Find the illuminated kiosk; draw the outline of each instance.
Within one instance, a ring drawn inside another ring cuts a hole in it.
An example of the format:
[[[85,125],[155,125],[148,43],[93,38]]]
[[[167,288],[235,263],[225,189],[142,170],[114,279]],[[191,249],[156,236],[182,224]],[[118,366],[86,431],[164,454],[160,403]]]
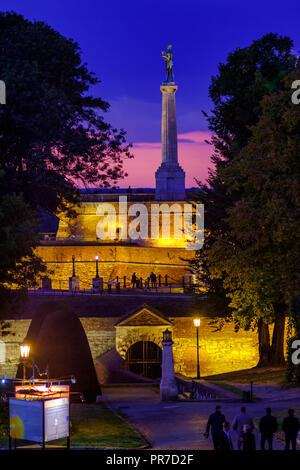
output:
[[[42,385],[21,385],[15,387],[15,398],[9,398],[9,448],[11,451],[12,445],[12,439],[14,439],[14,448],[16,449],[17,440],[38,442],[45,450],[46,443],[52,441],[62,438],[67,438],[67,448],[70,449],[70,387],[66,385],[52,385],[48,386],[44,384]]]

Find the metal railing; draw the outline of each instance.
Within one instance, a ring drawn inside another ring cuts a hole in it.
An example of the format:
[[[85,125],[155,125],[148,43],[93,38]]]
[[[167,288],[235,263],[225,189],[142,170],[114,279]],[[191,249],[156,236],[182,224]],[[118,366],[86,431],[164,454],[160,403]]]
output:
[[[200,401],[213,400],[217,399],[216,393],[208,387],[202,383],[192,380],[185,380],[182,378],[176,377],[178,388],[179,394],[183,395],[186,399],[196,401]]]
[[[159,274],[157,277],[155,282],[151,281],[150,277],[144,278],[136,278],[135,283],[126,276],[112,278],[107,281],[103,282],[103,288],[99,289],[94,289],[92,285],[92,280],[88,281],[79,279],[79,290],[70,290],[68,281],[54,278],[47,278],[47,282],[41,281],[40,286],[36,289],[29,290],[29,294],[46,295],[91,295],[135,293],[135,294],[146,293],[155,293],[159,294],[168,293],[188,293],[194,290],[191,276],[187,282],[185,277],[176,280],[167,275],[167,274],[163,276]],[[52,288],[53,283],[57,286],[60,288]]]

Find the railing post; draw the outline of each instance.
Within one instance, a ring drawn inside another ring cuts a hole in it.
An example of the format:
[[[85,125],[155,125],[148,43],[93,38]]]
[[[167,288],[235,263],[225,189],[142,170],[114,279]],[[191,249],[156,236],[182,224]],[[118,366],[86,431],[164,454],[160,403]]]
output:
[[[182,277],[182,284],[183,290],[185,287],[185,279],[183,275]]]
[[[143,286],[143,280],[141,276],[140,281],[140,287],[142,290]]]
[[[125,275],[123,279],[124,281],[124,288],[126,288],[126,277]]]
[[[160,288],[161,286],[161,274],[159,274],[158,277],[158,284]]]
[[[165,286],[168,286],[168,276],[166,273],[165,278]]]

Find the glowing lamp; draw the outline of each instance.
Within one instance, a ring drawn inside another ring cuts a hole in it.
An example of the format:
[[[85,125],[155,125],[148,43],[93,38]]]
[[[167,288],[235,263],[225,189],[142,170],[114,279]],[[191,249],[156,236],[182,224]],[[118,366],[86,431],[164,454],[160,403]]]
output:
[[[198,328],[200,325],[200,319],[198,318],[193,320],[194,324],[194,326]]]
[[[27,359],[29,357],[30,351],[30,346],[27,344],[23,344],[21,345],[20,346],[20,355],[22,359]]]
[[[98,261],[99,260],[99,256],[97,255],[95,255],[95,260]]]
[[[167,329],[167,331],[166,329],[163,333],[163,341],[169,342],[167,341],[172,341],[172,332]]]

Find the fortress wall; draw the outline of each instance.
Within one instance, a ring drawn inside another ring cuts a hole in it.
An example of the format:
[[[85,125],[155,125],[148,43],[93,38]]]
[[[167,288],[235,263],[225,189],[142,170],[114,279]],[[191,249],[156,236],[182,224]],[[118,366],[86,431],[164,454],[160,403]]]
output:
[[[250,331],[240,331],[236,334],[232,324],[226,324],[221,331],[214,332],[209,318],[201,318],[201,324],[199,332],[200,356],[200,363],[201,375],[209,375],[254,367],[258,361],[258,348],[257,333]],[[137,326],[130,328],[124,334],[124,328],[121,329],[117,338],[115,325],[120,318],[94,318],[80,318],[90,345],[92,355],[94,360],[117,345],[121,347],[120,352],[124,358],[127,350],[133,341],[144,339],[153,341],[161,346],[161,340],[162,328],[155,326]],[[192,318],[182,318],[172,318],[173,325],[174,355],[175,371],[187,375],[196,376],[196,333]],[[0,363],[0,375],[15,376],[17,364],[8,364],[9,358],[19,359],[19,344],[26,336],[30,320],[11,320],[11,334],[2,338],[6,346],[6,363]]]
[[[215,328],[210,323],[212,319],[206,318],[201,318],[201,324],[199,330],[199,347],[200,369],[201,375],[210,375],[244,369],[256,366],[259,358],[258,351],[258,341],[257,332],[241,330],[235,333],[233,324],[229,323],[224,325],[223,330],[215,332]],[[173,328],[175,371],[188,376],[196,376],[196,362],[196,328],[194,327],[192,318],[174,318],[174,328]]]
[[[188,202],[182,201],[161,202],[155,201],[148,202],[142,201],[138,202],[127,202],[127,211],[125,206],[119,206],[119,202],[82,202],[75,209],[77,213],[77,218],[72,220],[68,219],[62,214],[58,215],[60,219],[57,238],[62,239],[68,238],[72,235],[78,239],[93,240],[97,240],[97,225],[103,218],[98,208],[103,208],[103,214],[110,206],[115,211],[116,219],[114,230],[116,230],[111,239],[118,238],[125,240],[127,239],[129,224],[133,220],[139,215],[143,215],[144,219],[148,221],[148,238],[151,238],[151,222],[152,218],[151,213],[159,208],[164,212],[159,215],[159,237],[163,236],[162,227],[166,228],[166,224],[168,220],[168,214],[172,208],[173,210],[169,219],[170,236],[165,238],[173,238],[174,232],[174,216],[176,213],[176,221],[181,220],[182,229],[184,226],[184,218],[183,220],[184,209]],[[174,246],[177,246],[180,242],[177,235]],[[129,217],[128,212],[131,208],[133,215]],[[154,243],[158,245],[159,241],[153,240]]]
[[[152,271],[157,275],[170,276],[170,281],[179,280],[189,272],[186,269],[188,264],[186,260],[192,257],[194,252],[179,248],[164,248],[129,246],[97,245],[92,246],[84,245],[79,246],[39,246],[36,250],[37,255],[41,257],[46,264],[48,271],[55,271],[48,276],[52,279],[52,287],[55,289],[68,289],[68,279],[72,274],[72,255],[75,255],[76,267],[76,274],[80,279],[80,289],[90,289],[92,286],[92,278],[95,277],[95,255],[99,255],[99,275],[104,278],[104,282],[114,281],[117,275],[122,283],[123,276],[127,276],[127,282],[131,281],[131,277],[134,271],[137,276],[146,279]]]
[[[20,353],[20,348],[19,350],[20,343],[22,343],[27,334],[28,329],[31,321],[29,318],[25,320],[9,320],[8,322],[9,326],[8,330],[10,334],[0,337],[1,344],[0,367],[0,377],[3,376],[13,377],[16,375]]]

